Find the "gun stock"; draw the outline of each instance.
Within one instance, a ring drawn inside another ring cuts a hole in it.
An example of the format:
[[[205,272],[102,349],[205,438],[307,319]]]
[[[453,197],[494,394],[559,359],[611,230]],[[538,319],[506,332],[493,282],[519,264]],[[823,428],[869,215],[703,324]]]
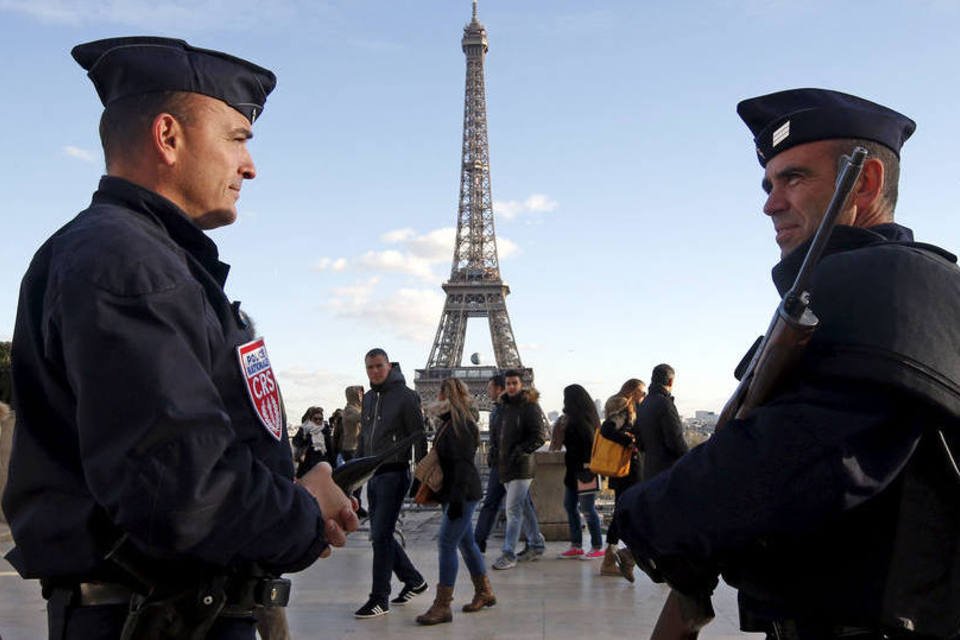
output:
[[[782,299],[761,342],[734,393],[723,408],[716,427],[720,429],[732,419],[745,417],[750,411],[768,400],[797,364],[819,323],[818,319],[810,309],[809,283],[815,266],[819,261],[836,221],[860,175],[867,151],[861,147],[856,147],[839,172],[835,190],[792,287]],[[699,598],[671,590],[658,619],[650,640],[695,640],[702,628],[713,619],[713,609],[709,597]]]

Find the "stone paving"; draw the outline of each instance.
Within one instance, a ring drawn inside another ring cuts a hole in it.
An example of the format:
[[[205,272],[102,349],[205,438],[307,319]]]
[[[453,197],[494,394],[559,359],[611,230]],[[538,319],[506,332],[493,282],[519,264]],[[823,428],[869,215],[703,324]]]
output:
[[[368,620],[356,620],[352,614],[366,599],[370,586],[371,552],[366,530],[352,534],[347,545],[299,574],[292,575],[293,591],[287,613],[293,639],[403,640],[429,638],[543,640],[618,638],[648,638],[668,589],[653,583],[640,574],[633,585],[620,578],[599,577],[599,560],[588,561],[561,559],[556,556],[568,546],[562,542],[551,542],[543,559],[506,571],[489,571],[498,600],[497,606],[472,614],[461,613],[458,608],[472,596],[472,587],[462,562],[454,602],[454,622],[430,627],[418,626],[413,619],[427,608],[432,600],[438,565],[435,539],[439,518],[438,510],[406,510],[402,529],[409,555],[431,584],[430,591],[403,607],[394,607],[388,615]],[[40,640],[46,637],[45,610],[37,582],[22,580],[4,560],[0,560],[0,640]],[[722,584],[714,598],[717,619],[700,634],[705,639],[760,638],[758,634],[743,634],[738,631],[735,592]],[[0,522],[0,552],[5,553],[11,546],[9,530]],[[500,539],[491,538],[487,554],[488,563],[496,559]]]

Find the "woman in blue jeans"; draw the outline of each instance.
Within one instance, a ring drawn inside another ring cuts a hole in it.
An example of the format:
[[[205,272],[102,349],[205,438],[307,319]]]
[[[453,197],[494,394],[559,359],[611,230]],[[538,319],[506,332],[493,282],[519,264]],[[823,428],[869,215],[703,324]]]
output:
[[[475,588],[473,600],[462,608],[466,612],[474,612],[497,603],[486,573],[484,559],[473,536],[471,525],[473,513],[482,494],[480,477],[474,461],[479,442],[479,434],[472,397],[464,383],[457,378],[447,378],[442,382],[438,398],[439,408],[433,410],[441,420],[434,443],[443,473],[443,485],[435,497],[442,506],[443,512],[438,540],[439,564],[439,577],[435,600],[428,611],[416,618],[418,623],[426,625],[450,622],[452,618],[451,603],[458,570],[458,548],[468,568]]]
[[[576,384],[565,387],[563,413],[567,416],[563,442],[565,447],[564,504],[568,517],[571,545],[568,550],[560,554],[560,558],[578,558],[587,560],[604,557],[600,518],[595,506],[596,492],[579,494],[578,489],[578,479],[587,480],[595,476],[588,470],[594,435],[600,424],[597,410],[589,394],[582,386]],[[585,517],[591,538],[591,549],[585,552],[583,548],[583,536],[581,526],[581,511]]]

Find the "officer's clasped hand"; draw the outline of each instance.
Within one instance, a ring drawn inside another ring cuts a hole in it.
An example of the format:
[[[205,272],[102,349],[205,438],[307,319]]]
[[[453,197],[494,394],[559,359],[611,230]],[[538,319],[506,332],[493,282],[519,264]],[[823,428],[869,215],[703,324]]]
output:
[[[338,547],[343,546],[346,542],[346,536],[359,528],[359,521],[356,511],[358,505],[355,499],[346,495],[342,491],[332,480],[332,470],[329,464],[321,461],[301,478],[297,482],[307,490],[316,500],[325,521],[324,531],[326,540],[330,545]],[[328,547],[320,557],[327,557],[331,551]]]

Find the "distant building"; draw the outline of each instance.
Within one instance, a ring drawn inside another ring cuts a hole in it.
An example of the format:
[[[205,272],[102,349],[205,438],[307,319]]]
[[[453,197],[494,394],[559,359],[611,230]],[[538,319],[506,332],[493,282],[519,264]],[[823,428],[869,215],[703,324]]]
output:
[[[692,446],[703,442],[711,437],[714,431],[719,415],[712,411],[697,410],[693,417],[683,419],[684,431],[684,436],[688,443]]]
[[[718,420],[719,416],[716,412],[710,411],[697,410],[695,413],[694,419],[706,426],[715,427]]]

